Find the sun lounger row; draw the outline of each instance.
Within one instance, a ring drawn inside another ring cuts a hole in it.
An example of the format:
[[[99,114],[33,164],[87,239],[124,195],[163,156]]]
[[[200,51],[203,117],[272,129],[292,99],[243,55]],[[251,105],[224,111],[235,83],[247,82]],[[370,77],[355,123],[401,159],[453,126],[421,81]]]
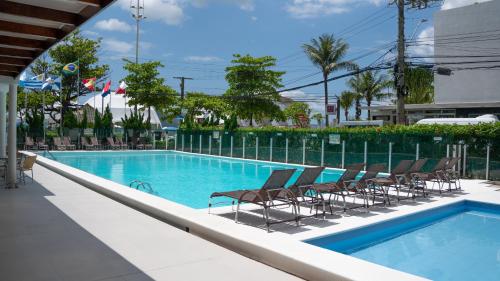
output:
[[[454,184],[456,190],[460,190],[460,183],[459,178],[454,169],[460,158],[442,158],[433,168],[430,172],[424,172],[423,168],[429,159],[409,160],[403,160],[388,174],[382,174],[385,169],[385,164],[375,164],[368,167],[365,172],[360,170],[366,165],[361,163],[347,167],[336,182],[315,183],[326,167],[306,167],[294,183],[286,188],[285,186],[297,169],[274,170],[261,188],[257,189],[245,189],[212,193],[209,199],[209,211],[216,203],[212,202],[216,198],[229,198],[234,206],[236,202],[235,220],[237,223],[241,204],[248,203],[260,206],[263,210],[263,216],[268,231],[271,224],[293,221],[298,225],[301,218],[307,217],[301,213],[301,207],[310,208],[311,212],[315,209],[314,217],[318,215],[320,209],[324,219],[328,210],[333,215],[333,206],[341,206],[345,212],[348,208],[346,200],[351,197],[354,201],[350,208],[357,208],[362,207],[368,210],[376,201],[384,206],[391,205],[391,197],[396,197],[397,202],[406,198],[415,199],[419,194],[424,197],[428,195],[427,182],[433,182],[432,190],[437,183],[440,194],[448,184],[447,190],[451,191]],[[291,206],[292,216],[288,219],[273,221],[269,219],[269,209],[282,206]],[[359,205],[354,204],[355,198],[361,198],[363,203]],[[400,196],[401,191],[407,191],[405,198]],[[396,191],[396,195],[390,193],[391,188]]]

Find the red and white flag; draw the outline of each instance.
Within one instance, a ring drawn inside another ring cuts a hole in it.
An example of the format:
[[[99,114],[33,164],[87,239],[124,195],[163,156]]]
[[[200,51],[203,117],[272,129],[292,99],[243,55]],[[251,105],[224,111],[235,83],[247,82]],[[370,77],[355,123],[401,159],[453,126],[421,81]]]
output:
[[[115,94],[126,94],[127,83],[126,85],[125,81],[121,81],[121,82],[118,88],[115,92]]]
[[[87,89],[91,91],[94,91],[95,89],[96,79],[94,76],[93,78],[83,79],[82,82]]]
[[[105,97],[111,93],[110,87],[111,85],[111,81],[108,81],[105,85],[102,91],[102,92],[101,96],[104,97]]]

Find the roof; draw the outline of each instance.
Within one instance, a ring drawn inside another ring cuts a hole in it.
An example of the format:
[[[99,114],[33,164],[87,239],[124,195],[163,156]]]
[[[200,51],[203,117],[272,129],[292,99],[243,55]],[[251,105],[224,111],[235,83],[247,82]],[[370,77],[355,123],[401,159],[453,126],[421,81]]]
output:
[[[467,102],[465,103],[446,103],[424,104],[406,104],[405,107],[406,110],[416,110],[437,109],[449,109],[472,108],[493,108],[500,107],[500,102],[479,102],[475,103]],[[363,105],[362,109],[379,110],[395,110],[397,105],[383,105],[381,106],[373,106],[368,107]]]
[[[71,1],[65,0],[2,0],[0,3],[0,76],[16,77],[21,73],[37,58],[43,53],[97,13],[111,4],[115,0],[75,0]]]

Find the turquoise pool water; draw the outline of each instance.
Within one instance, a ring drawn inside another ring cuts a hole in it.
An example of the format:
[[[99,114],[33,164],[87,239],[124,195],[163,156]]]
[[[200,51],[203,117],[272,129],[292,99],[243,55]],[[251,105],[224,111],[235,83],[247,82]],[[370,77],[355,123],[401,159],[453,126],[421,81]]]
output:
[[[188,154],[169,151],[163,152],[51,152],[57,161],[79,169],[127,186],[135,179],[151,184],[155,195],[194,208],[207,208],[209,195],[216,191],[225,191],[237,189],[258,188],[263,184],[273,169],[297,168],[297,171],[289,183],[290,184],[295,180],[302,168],[297,166],[216,157]],[[322,182],[337,180],[340,175],[340,171],[330,170],[324,172],[318,180]],[[51,158],[49,154],[44,156]]]
[[[359,229],[317,239],[306,241],[308,243],[402,271],[428,278],[434,280],[451,280],[462,281],[478,280],[487,281],[500,280],[500,205],[487,204],[470,201],[464,201],[460,203],[406,217],[401,218]]]

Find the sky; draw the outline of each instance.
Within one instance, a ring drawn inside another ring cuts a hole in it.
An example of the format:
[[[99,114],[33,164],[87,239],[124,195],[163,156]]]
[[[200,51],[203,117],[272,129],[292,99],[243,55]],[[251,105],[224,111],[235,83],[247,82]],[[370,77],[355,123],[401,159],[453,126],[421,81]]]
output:
[[[146,18],[140,22],[139,58],[140,62],[158,60],[164,65],[160,72],[168,85],[179,91],[179,82],[173,76],[182,76],[194,78],[186,82],[186,91],[198,91],[213,95],[223,94],[227,88],[224,69],[230,64],[233,54],[249,54],[253,56],[272,56],[277,58],[276,70],[286,71],[283,80],[284,89],[322,80],[319,70],[307,58],[301,49],[302,45],[324,33],[333,33],[336,38],[341,38],[350,45],[346,59],[353,60],[362,67],[386,62],[393,58],[392,48],[397,37],[397,8],[384,0],[141,0]],[[81,27],[82,35],[93,39],[103,38],[99,55],[100,63],[109,64],[111,69],[110,77],[115,87],[126,75],[123,69],[123,58],[135,60],[135,22],[131,15],[131,0],[117,0],[115,3]],[[480,0],[445,0],[443,4],[424,10],[411,10],[406,13],[406,38],[428,38],[433,36],[433,14],[442,9],[449,9],[484,1]],[[323,89],[321,85],[288,92],[282,95],[308,102],[314,112],[323,112]],[[330,96],[338,95],[347,88],[344,79],[329,82]],[[432,55],[432,46],[426,45],[409,48],[409,54]],[[344,72],[336,72],[332,77]],[[133,5],[138,0],[132,0]]]

